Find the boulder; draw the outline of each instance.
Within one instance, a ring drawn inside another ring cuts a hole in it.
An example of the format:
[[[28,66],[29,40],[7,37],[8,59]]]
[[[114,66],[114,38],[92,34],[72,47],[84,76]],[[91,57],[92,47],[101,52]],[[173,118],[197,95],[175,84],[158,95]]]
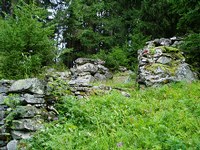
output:
[[[98,81],[105,81],[106,80],[106,76],[102,74],[98,73],[97,72],[94,76],[94,78]]]
[[[82,64],[89,63],[98,64],[102,65],[105,64],[105,61],[99,60],[101,59],[97,59],[83,58],[79,58],[75,60],[75,64],[80,65],[84,65]]]
[[[191,71],[190,67],[187,63],[184,63],[180,64],[177,68],[177,69],[175,73],[176,75],[175,80],[178,81],[193,81],[197,79],[196,75],[195,73]]]
[[[45,84],[43,82],[36,78],[30,78],[28,79],[24,79],[16,81],[12,84],[9,90],[9,92],[24,92],[36,94],[44,94],[44,92]]]
[[[97,65],[96,67],[95,65],[90,63],[87,63],[79,66],[78,65],[76,71],[77,73],[90,72],[92,74],[93,74],[98,71]]]

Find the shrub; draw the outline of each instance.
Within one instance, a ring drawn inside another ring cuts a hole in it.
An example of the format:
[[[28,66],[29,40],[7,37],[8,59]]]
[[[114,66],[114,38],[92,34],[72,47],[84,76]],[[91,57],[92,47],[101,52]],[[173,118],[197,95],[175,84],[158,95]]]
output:
[[[112,48],[110,52],[107,53],[106,51],[102,50],[97,54],[94,56],[97,58],[101,58],[99,59],[105,60],[106,64],[106,66],[114,70],[118,69],[120,65],[121,66],[126,66],[127,68],[128,64],[127,53],[124,49],[117,46],[117,47]]]
[[[0,51],[1,57],[4,57],[3,63],[1,59],[0,62],[1,72],[4,78],[8,78],[15,79],[27,77],[37,74],[42,66],[50,64],[53,60],[53,56],[54,44],[50,38],[53,33],[52,26],[50,27],[44,26],[43,18],[45,13],[46,12],[34,5],[35,4],[28,5],[24,3],[20,5],[17,5],[14,9],[14,15],[7,15],[4,19],[0,18]]]

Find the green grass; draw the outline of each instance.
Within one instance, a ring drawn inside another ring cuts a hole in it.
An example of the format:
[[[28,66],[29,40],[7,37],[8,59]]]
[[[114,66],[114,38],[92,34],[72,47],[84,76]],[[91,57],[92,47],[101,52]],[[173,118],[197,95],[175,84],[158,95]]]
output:
[[[196,150],[200,149],[200,82],[190,84],[186,83],[173,84],[159,88],[151,88],[139,91],[135,90],[131,90],[131,98],[123,97],[119,91],[114,91],[109,94],[101,96],[93,96],[88,99],[77,100],[73,97],[65,96],[60,99],[60,103],[57,107],[60,113],[59,119],[46,125],[46,128],[39,132],[30,140],[21,142],[20,146],[33,150],[119,150],[141,150],[150,149],[159,150],[163,149],[178,150]]]

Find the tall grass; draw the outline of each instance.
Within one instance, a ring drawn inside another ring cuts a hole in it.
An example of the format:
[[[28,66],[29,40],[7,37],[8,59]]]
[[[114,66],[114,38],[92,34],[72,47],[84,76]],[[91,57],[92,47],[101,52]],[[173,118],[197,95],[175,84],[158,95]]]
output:
[[[57,107],[60,113],[59,119],[51,123],[47,124],[45,129],[37,133],[31,140],[21,142],[21,147],[26,147],[26,149],[37,150],[119,150],[137,150],[150,149],[159,150],[164,149],[179,150],[194,150],[200,149],[200,82],[190,84],[184,83],[167,85],[160,88],[152,88],[141,91],[133,90],[131,93],[131,98],[127,98],[121,95],[121,93],[117,91],[113,91],[109,94],[101,96],[94,96],[87,99],[77,100],[73,97],[66,96],[62,97]]]

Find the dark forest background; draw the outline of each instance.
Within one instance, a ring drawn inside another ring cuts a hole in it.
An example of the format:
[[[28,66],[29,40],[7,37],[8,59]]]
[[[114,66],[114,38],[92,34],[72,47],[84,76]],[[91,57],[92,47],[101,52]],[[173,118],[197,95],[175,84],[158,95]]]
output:
[[[79,57],[97,57],[103,59],[107,62],[107,66],[112,69],[117,69],[120,65],[128,67],[130,69],[135,70],[137,66],[137,50],[143,47],[147,40],[164,37],[169,38],[174,36],[183,37],[184,42],[180,47],[185,53],[187,60],[193,67],[197,71],[199,71],[200,59],[200,1],[196,0],[105,0],[34,0],[1,0],[0,6],[0,77],[15,79],[33,76],[39,74],[44,66],[58,66],[64,64],[69,67],[72,65],[73,60]],[[62,34],[62,38],[56,40],[55,34]],[[53,15],[49,12],[49,9],[57,11]],[[64,43],[63,47],[58,46]]]

